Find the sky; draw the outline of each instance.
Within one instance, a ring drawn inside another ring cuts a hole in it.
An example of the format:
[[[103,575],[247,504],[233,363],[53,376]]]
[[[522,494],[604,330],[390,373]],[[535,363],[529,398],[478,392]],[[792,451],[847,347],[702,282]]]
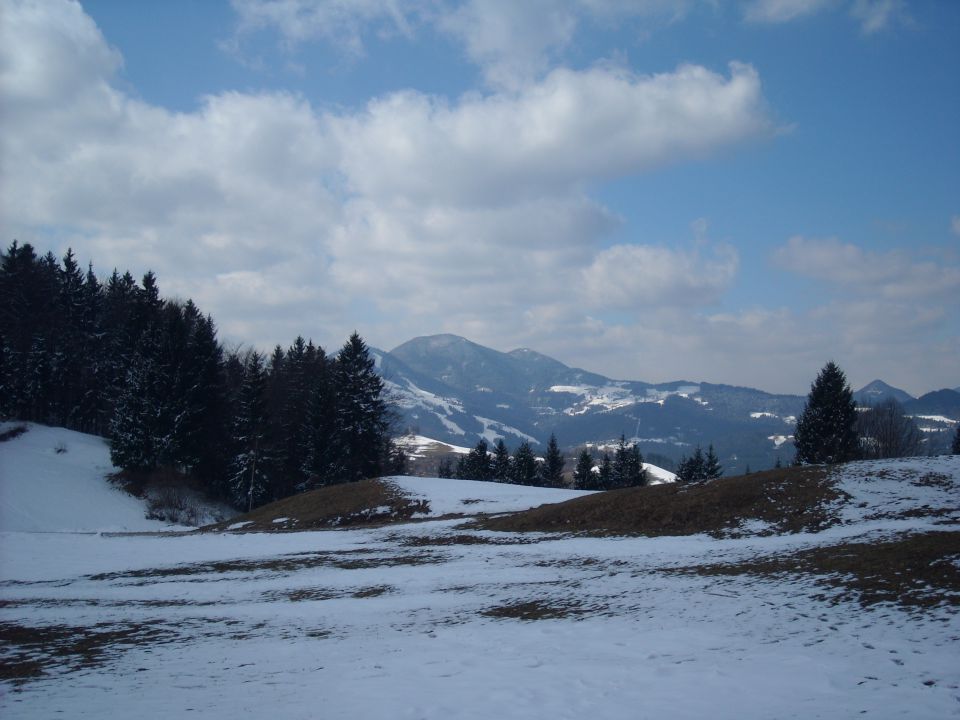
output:
[[[386,351],[416,336],[451,332],[500,350],[528,347],[573,365],[620,379],[706,381],[802,395],[826,361],[837,361],[855,389],[878,377],[915,395],[960,384],[960,14],[960,3],[944,0],[484,0],[266,0],[131,2],[123,0],[0,0],[0,237],[61,255],[69,247],[104,278],[114,269],[157,273],[162,295],[193,300],[214,318],[226,346],[287,347],[299,333],[335,352],[353,330]]]

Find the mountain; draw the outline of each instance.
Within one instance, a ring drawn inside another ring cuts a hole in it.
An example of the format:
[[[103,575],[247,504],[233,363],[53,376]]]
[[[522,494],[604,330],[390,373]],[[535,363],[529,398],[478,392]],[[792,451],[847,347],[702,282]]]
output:
[[[683,381],[658,384],[616,380],[565,364],[527,348],[503,353],[450,334],[415,338],[388,352],[376,351],[378,364],[390,396],[399,411],[401,428],[454,445],[473,446],[481,436],[491,442],[501,436],[512,450],[522,441],[530,441],[535,450],[544,448],[551,433],[555,433],[562,447],[608,443],[623,435],[637,441],[645,455],[675,462],[701,445],[714,444],[727,473],[773,466],[778,457],[785,463],[793,459],[790,438],[795,420],[804,407],[804,398],[790,395],[774,395],[750,388]]]
[[[904,410],[909,414],[916,416],[941,416],[955,420],[960,419],[960,391],[949,389],[944,389],[928,393],[904,405]]]
[[[878,379],[873,381],[854,393],[854,399],[860,407],[875,406],[888,399],[893,399],[902,404],[903,404],[915,399],[912,395],[900,389],[891,386],[881,380]]]

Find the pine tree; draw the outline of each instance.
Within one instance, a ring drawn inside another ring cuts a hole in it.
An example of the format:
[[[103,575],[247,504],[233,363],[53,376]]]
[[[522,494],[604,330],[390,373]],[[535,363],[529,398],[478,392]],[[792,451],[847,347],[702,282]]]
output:
[[[609,453],[604,452],[599,468],[596,481],[598,490],[608,490],[613,488],[613,465]]]
[[[558,488],[563,486],[563,477],[562,475],[565,463],[563,456],[559,449],[555,435],[551,434],[548,444],[544,461],[540,467],[540,485],[544,487],[549,487]]]
[[[454,471],[452,459],[448,456],[441,459],[438,463],[436,472],[438,478],[448,479],[454,477]]]
[[[462,479],[487,481],[493,478],[493,468],[486,439],[481,438],[473,449],[464,457],[462,466],[458,467],[458,478]]]
[[[521,485],[536,485],[538,472],[536,459],[528,442],[524,441],[518,447],[514,454],[511,464],[511,483]]]
[[[235,416],[232,427],[233,445],[235,453],[231,463],[229,484],[234,505],[247,511],[258,505],[269,495],[269,480],[270,449],[267,445],[266,376],[262,356],[256,352],[251,352],[244,366],[244,378],[240,389]]]
[[[340,463],[344,469],[342,481],[354,481],[379,475],[381,452],[389,426],[388,408],[383,397],[384,386],[383,381],[376,371],[374,361],[370,356],[366,345],[357,333],[353,333],[337,356],[334,373],[337,403],[337,423],[336,444]]]
[[[706,478],[706,460],[701,449],[698,445],[693,454],[690,458],[683,457],[678,465],[677,474],[677,481],[684,483],[700,482]]]
[[[959,424],[955,433],[953,441],[951,450],[952,454],[956,455],[960,455],[960,426]]]
[[[581,490],[593,490],[597,489],[597,479],[594,470],[594,460],[589,451],[585,448],[579,454],[573,477],[575,488]]]
[[[858,456],[858,440],[855,429],[857,415],[852,392],[843,373],[835,363],[830,362],[825,365],[812,385],[805,408],[797,423],[795,432],[796,464],[832,464],[846,462]]]
[[[707,481],[717,479],[723,476],[723,469],[715,452],[712,444],[710,444],[704,461],[703,470],[703,479]]]
[[[510,474],[510,454],[502,438],[497,438],[494,445],[494,454],[492,472],[492,479],[498,482],[508,482]]]

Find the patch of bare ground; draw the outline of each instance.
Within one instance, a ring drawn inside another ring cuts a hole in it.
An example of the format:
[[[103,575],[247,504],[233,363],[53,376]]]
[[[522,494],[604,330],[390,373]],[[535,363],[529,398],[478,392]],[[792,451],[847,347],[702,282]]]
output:
[[[97,581],[130,580],[163,580],[181,578],[185,576],[259,572],[278,573],[290,573],[317,567],[330,567],[348,570],[439,563],[445,560],[444,556],[427,552],[379,555],[370,550],[361,549],[349,551],[300,553],[275,557],[251,559],[241,559],[203,563],[196,563],[155,568],[149,568],[92,575],[88,578]]]
[[[151,623],[100,623],[93,626],[50,625],[39,627],[32,627],[4,621],[0,626],[0,680],[13,681],[16,685],[55,670],[70,670],[102,663],[114,652],[137,645],[171,641],[175,636],[174,632]]]
[[[819,531],[837,522],[836,509],[847,495],[838,489],[824,466],[783,468],[738,477],[724,478],[700,485],[668,484],[603,492],[514,514],[478,520],[476,526],[484,529],[515,532],[568,532],[601,535],[637,535],[654,536],[708,533],[717,537],[737,536],[744,522],[754,520],[765,524],[766,529],[755,534],[771,534]]]
[[[480,612],[482,616],[503,619],[516,619],[528,621],[534,620],[576,618],[601,611],[604,608],[590,608],[574,602],[561,602],[555,599],[536,599],[512,602],[488,608]]]
[[[28,428],[24,425],[16,425],[1,432],[0,433],[0,442],[4,442],[12,440],[26,433]]]
[[[465,534],[416,536],[397,538],[396,542],[401,545],[411,547],[451,546],[456,545],[494,545],[501,546],[510,545],[533,544],[541,541],[541,538],[525,538],[521,536],[506,538],[499,538],[463,533]]]
[[[714,576],[754,575],[779,579],[791,575],[813,575],[820,585],[841,591],[830,596],[832,601],[855,600],[866,606],[884,602],[892,602],[907,607],[920,609],[941,606],[960,606],[960,531],[930,532],[901,535],[889,540],[865,542],[851,542],[809,549],[783,556],[760,558],[738,563],[705,565],[663,571]]]
[[[357,482],[330,486],[298,494],[260,507],[247,514],[204,528],[213,531],[225,531],[233,526],[234,531],[251,532],[276,532],[377,525],[408,521],[416,514],[429,512],[428,501],[408,498],[394,485],[379,479],[368,479]]]

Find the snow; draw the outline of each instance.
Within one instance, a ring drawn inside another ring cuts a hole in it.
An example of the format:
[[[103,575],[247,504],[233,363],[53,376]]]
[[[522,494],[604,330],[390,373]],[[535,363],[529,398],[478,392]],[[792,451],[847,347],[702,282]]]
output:
[[[646,472],[649,480],[648,481],[650,485],[670,483],[676,482],[676,474],[650,463],[645,462],[642,467]]]
[[[495,420],[479,416],[474,416],[476,420],[482,424],[484,429],[479,435],[492,444],[499,438],[503,438],[505,433],[521,438],[531,444],[539,445],[540,441],[533,437],[517,429]]]
[[[101,438],[67,430],[28,423],[3,423],[0,430],[20,425],[27,427],[27,432],[13,439],[0,443],[0,532],[45,532],[156,531],[170,528],[170,524],[146,519],[146,503],[111,485],[105,476],[117,471],[111,462],[107,442]]]
[[[437,517],[453,514],[502,513],[529,509],[543,504],[560,502],[590,494],[586,491],[540,488],[509,484],[468,480],[396,476],[385,479],[410,497],[428,499],[430,506],[430,516]]]
[[[941,415],[912,415],[908,417],[915,419],[921,419],[951,425],[956,425],[960,421]]]
[[[68,641],[46,654],[42,647],[31,649],[34,659],[46,661],[47,674],[19,683],[0,681],[0,716],[6,718],[199,717],[228,720],[262,717],[395,719],[582,718],[936,718],[960,717],[960,617],[949,607],[906,610],[885,602],[867,609],[804,576],[707,576],[678,571],[703,563],[730,562],[848,540],[866,541],[905,530],[951,530],[960,518],[914,516],[923,507],[954,507],[960,458],[944,457],[853,464],[841,470],[840,488],[853,498],[842,507],[841,523],[820,533],[715,539],[705,535],[651,538],[595,538],[539,534],[517,535],[469,529],[461,519],[433,519],[382,528],[290,533],[113,535],[18,532],[1,533],[0,623],[82,634],[124,629],[135,634],[70,663]],[[513,510],[582,495],[576,492],[467,481],[400,477],[388,479],[407,494],[429,500],[432,516]],[[78,466],[47,462],[104,450],[71,445],[58,457],[37,427],[31,429],[35,453],[29,463],[0,443],[3,487],[43,474],[54,488],[68,484]],[[76,498],[36,493],[29,500],[50,507]],[[548,611],[540,620],[498,616],[525,608]],[[912,483],[919,473],[953,482]],[[4,663],[13,649],[0,647]]]
[[[433,451],[446,452],[458,454],[469,454],[470,448],[454,445],[421,435],[412,434],[399,437],[395,442],[407,452],[411,457],[418,458],[424,457],[428,451]]]
[[[783,445],[789,441],[793,440],[793,435],[774,435],[766,438],[774,443],[774,447],[778,449]]]
[[[779,416],[773,413],[767,412],[751,412],[749,416],[753,419],[768,418],[779,419]]]

